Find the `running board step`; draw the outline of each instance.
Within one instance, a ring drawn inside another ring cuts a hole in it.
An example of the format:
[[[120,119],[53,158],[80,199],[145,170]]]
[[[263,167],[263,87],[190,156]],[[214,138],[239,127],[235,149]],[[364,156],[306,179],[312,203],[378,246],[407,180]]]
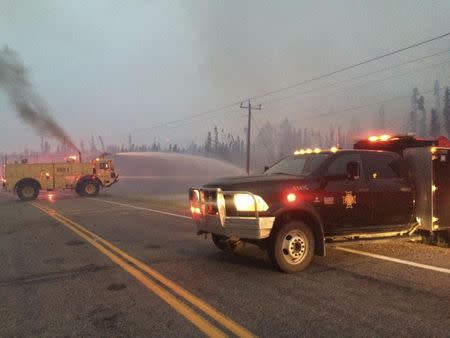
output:
[[[338,240],[326,242],[326,246],[331,247],[335,246],[350,245],[354,245],[366,243],[376,243],[395,242],[410,241],[414,242],[423,241],[423,236],[414,234],[416,235],[403,236],[389,237],[368,238],[356,239]]]

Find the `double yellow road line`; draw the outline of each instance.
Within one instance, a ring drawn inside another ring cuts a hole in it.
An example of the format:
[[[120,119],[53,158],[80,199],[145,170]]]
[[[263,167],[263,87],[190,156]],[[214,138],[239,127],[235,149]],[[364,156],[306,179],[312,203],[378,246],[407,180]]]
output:
[[[52,209],[35,202],[31,204],[62,224],[89,243],[134,277],[150,290],[187,319],[200,330],[208,336],[217,337],[226,337],[227,335],[221,327],[225,328],[235,335],[241,337],[254,337],[252,333],[237,323],[202,300],[142,262],[126,253],[112,244],[75,222],[56,212],[56,210]],[[216,321],[220,326],[213,324],[207,316]],[[202,314],[194,310],[195,308],[204,313]]]

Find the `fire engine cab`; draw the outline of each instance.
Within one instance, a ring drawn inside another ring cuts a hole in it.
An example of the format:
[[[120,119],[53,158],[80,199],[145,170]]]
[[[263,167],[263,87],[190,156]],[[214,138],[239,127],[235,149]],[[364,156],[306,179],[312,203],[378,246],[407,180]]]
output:
[[[317,148],[299,150],[271,166],[261,175],[218,179],[199,188],[188,189],[192,215],[199,234],[211,234],[214,244],[222,250],[235,250],[244,242],[255,244],[267,250],[275,267],[289,273],[305,269],[310,263],[314,255],[325,255],[326,245],[357,241],[421,239],[420,233],[433,234],[450,231],[450,146],[445,138],[437,140],[423,140],[410,136],[380,135],[356,142],[353,149],[345,150],[335,148],[325,151]]]
[[[109,187],[118,181],[118,176],[115,172],[112,160],[105,157],[98,158],[88,163],[81,162],[81,155],[79,159],[75,156],[69,156],[64,163],[34,163],[30,164],[25,161],[23,163],[5,164],[4,168],[3,189],[8,192],[16,193],[21,200],[25,201],[34,200],[39,194],[40,190],[51,191],[69,189],[75,190],[81,196],[93,196],[97,195],[101,187]]]

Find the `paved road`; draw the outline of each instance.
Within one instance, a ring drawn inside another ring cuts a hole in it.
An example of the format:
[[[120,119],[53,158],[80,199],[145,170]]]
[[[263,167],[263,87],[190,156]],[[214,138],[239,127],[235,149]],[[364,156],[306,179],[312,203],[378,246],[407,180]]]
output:
[[[381,244],[350,247],[354,252],[330,249],[326,258],[317,257],[310,269],[295,275],[286,275],[273,270],[264,252],[250,244],[237,254],[226,254],[215,249],[210,240],[195,236],[193,226],[188,218],[182,217],[185,211],[170,208],[166,214],[147,210],[155,206],[142,203],[106,199],[83,199],[67,193],[49,201],[44,195],[35,203],[22,203],[10,196],[0,193],[0,336],[188,336],[211,335],[306,336],[427,336],[448,337],[450,333],[450,250],[411,243]],[[385,257],[397,259],[389,262]]]

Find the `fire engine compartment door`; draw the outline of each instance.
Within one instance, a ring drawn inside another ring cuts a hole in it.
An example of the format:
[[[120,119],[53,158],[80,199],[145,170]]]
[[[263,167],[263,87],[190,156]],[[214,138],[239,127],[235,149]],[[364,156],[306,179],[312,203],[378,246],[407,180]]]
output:
[[[76,180],[75,176],[73,172],[74,166],[76,166],[77,165],[73,163],[67,164],[69,163],[63,163],[59,164],[54,164],[55,186],[58,189],[73,188]]]
[[[30,166],[40,166],[40,178],[39,180],[41,184],[42,189],[45,190],[53,190],[54,188],[54,176],[53,172],[54,172],[52,164],[46,164],[38,165],[40,164],[35,165],[33,164]]]
[[[433,214],[437,219],[434,224],[438,225],[437,230],[448,229],[450,228],[450,163],[449,159],[450,153],[449,149],[438,149],[433,157],[433,178],[436,189],[433,198]]]

